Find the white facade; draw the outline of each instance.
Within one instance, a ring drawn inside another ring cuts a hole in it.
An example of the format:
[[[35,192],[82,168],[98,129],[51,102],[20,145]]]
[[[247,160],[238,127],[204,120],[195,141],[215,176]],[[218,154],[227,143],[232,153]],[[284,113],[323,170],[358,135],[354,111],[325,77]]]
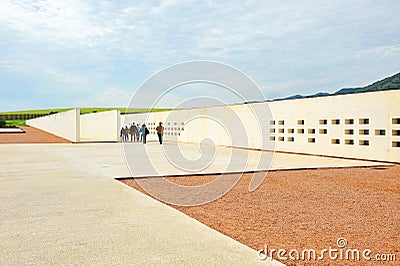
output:
[[[205,138],[210,138],[217,144],[279,151],[371,160],[400,162],[400,90],[385,91],[287,100],[209,108],[181,110],[142,114],[127,115],[121,117],[121,125],[136,122],[146,123],[150,131],[149,140],[156,140],[155,128],[160,121],[164,123],[166,140],[173,140],[199,143]],[[236,128],[239,130],[246,129],[246,139],[237,140],[235,136],[244,136],[234,130],[227,130],[230,124],[232,114],[238,115],[241,125]],[[255,120],[251,110],[265,108],[265,116],[259,115]],[[217,117],[221,123],[217,123],[209,117]],[[187,121],[195,116],[200,118]]]
[[[120,115],[118,111],[101,112],[87,115],[79,115],[79,109],[72,110],[67,112],[29,120],[26,124],[49,132],[75,142],[84,141],[118,141],[120,128],[133,122],[141,124],[145,123],[150,130],[149,141],[157,140],[155,129],[159,122],[163,122],[165,127],[164,140],[199,143],[206,139],[213,141],[217,145],[225,145],[239,147],[328,156],[384,161],[400,162],[400,90],[384,91],[331,96],[223,106],[217,107],[178,110],[162,112]]]
[[[68,111],[51,115],[41,117],[33,119],[27,120],[26,124],[32,127],[48,132],[52,134],[74,142],[80,142],[80,109],[74,109]]]
[[[274,118],[270,122],[270,140],[277,142],[276,150],[352,158],[400,162],[400,127],[400,90],[363,93],[304,99],[269,102]]]
[[[112,110],[110,111],[101,112],[95,113],[85,114],[80,116],[80,141],[119,141],[120,123],[120,110]]]

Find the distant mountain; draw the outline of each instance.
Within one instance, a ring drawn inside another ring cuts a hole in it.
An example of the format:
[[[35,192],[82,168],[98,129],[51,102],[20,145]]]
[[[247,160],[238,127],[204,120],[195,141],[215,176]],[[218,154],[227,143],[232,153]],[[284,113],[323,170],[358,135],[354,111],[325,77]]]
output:
[[[331,94],[324,92],[319,92],[310,96],[308,97],[317,97],[328,96]]]
[[[290,99],[298,99],[306,97],[305,96],[297,94],[297,95],[290,96],[285,98],[280,98],[277,100]]]
[[[353,88],[344,88],[332,94],[324,92],[319,92],[315,94],[306,96],[300,95],[299,94],[283,98],[275,99],[278,100],[297,99],[304,98],[321,97],[326,96],[346,94],[359,93],[364,92],[375,91],[379,91],[395,89],[400,89],[400,73],[399,73],[392,76],[376,82],[367,86],[363,87]]]
[[[333,94],[342,94],[357,93],[362,92],[377,91],[395,89],[400,89],[400,73],[399,73],[392,76],[376,82],[372,84],[365,87],[355,88],[345,88],[338,91]]]

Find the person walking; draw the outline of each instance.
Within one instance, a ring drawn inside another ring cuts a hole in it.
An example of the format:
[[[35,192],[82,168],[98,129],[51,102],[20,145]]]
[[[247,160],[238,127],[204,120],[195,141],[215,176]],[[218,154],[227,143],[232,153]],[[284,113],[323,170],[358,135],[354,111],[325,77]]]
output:
[[[127,125],[126,124],[124,131],[124,141],[127,142],[129,141],[129,129]]]
[[[123,143],[125,139],[125,136],[124,138],[125,131],[124,127],[121,127],[120,134],[120,138]]]
[[[130,132],[131,138],[131,142],[135,142],[136,140],[137,128],[134,122],[133,122],[129,130]]]
[[[160,145],[161,143],[162,145],[163,139],[163,135],[164,127],[162,126],[162,122],[159,122],[159,124],[156,128],[157,133]]]
[[[141,130],[142,137],[143,143],[144,144],[146,144],[147,140],[147,135],[149,134],[149,130],[147,128],[145,124],[143,124]]]

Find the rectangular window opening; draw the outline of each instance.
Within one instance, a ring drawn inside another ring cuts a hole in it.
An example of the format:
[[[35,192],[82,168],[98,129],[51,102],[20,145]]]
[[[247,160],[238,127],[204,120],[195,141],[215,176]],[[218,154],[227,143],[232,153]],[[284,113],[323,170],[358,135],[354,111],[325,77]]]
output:
[[[375,135],[379,136],[383,136],[386,135],[386,131],[383,129],[376,129],[375,131]]]
[[[327,134],[327,129],[319,129],[319,133],[322,134]]]

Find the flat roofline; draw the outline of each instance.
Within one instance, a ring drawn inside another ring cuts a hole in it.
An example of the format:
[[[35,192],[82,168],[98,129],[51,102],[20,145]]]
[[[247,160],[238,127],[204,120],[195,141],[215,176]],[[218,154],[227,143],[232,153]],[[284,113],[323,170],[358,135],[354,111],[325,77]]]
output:
[[[123,115],[141,114],[156,113],[169,112],[173,111],[192,110],[208,108],[219,108],[229,106],[245,105],[250,104],[264,103],[275,102],[289,101],[300,100],[310,99],[317,98],[327,97],[342,96],[359,94],[374,93],[379,93],[391,91],[400,90],[400,88],[396,88],[398,89],[388,89],[376,91],[371,91],[355,92],[340,94],[318,95],[303,96],[302,98],[297,98],[279,99],[252,101],[248,101],[241,103],[234,103],[222,105],[210,106],[201,107],[183,108],[172,109],[164,111],[154,112],[150,112],[132,113],[120,114]],[[154,108],[150,108],[150,110],[152,109]],[[154,109],[158,108],[155,107]]]

